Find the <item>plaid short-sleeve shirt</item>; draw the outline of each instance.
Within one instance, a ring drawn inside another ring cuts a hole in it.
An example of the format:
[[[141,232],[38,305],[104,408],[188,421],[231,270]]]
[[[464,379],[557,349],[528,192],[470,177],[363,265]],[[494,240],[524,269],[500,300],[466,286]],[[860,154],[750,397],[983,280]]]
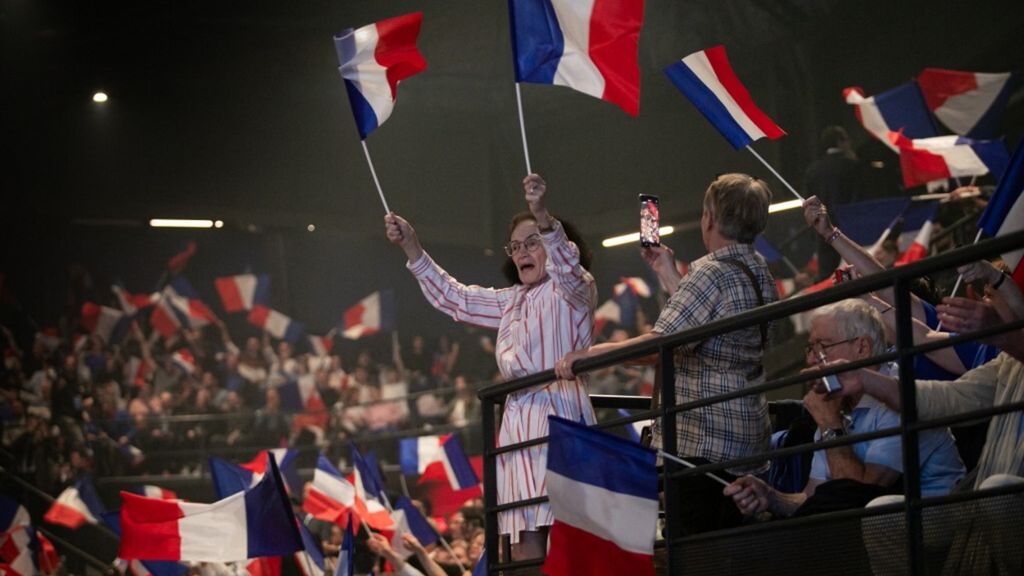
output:
[[[757,307],[758,303],[754,286],[741,268],[721,260],[732,259],[744,262],[757,278],[765,304],[778,300],[776,286],[766,263],[750,244],[736,244],[717,250],[694,262],[659,316],[653,332],[668,334],[709,323]],[[676,349],[676,403],[684,403],[725,393],[763,383],[761,332],[757,325]],[[769,449],[770,428],[766,398],[759,393],[677,414],[678,451],[681,456],[703,457],[714,463],[749,456]],[[767,462],[728,470],[733,474],[757,473],[768,467]],[[660,443],[660,433],[656,420],[655,439]]]

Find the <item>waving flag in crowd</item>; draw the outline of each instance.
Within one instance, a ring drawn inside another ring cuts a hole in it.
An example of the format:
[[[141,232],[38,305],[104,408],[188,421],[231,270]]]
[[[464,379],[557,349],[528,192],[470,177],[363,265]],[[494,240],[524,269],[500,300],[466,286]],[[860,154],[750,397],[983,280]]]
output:
[[[26,508],[16,501],[0,493],[0,532],[7,532],[19,526],[27,525],[31,525],[31,518]]]
[[[630,441],[552,415],[549,419],[550,429],[546,478],[551,506],[555,520],[550,530],[550,548],[544,566],[544,573],[552,576],[571,575],[654,575],[653,550],[658,513],[658,485],[654,451]]]
[[[165,297],[161,297],[155,304],[149,320],[151,325],[163,338],[168,339],[172,338],[181,329],[182,325],[169,300]]]
[[[101,337],[105,344],[113,344],[122,335],[127,327],[126,321],[127,317],[125,313],[116,309],[103,306],[90,302],[85,302],[81,310],[81,322],[84,328],[94,335]]]
[[[431,435],[412,438],[404,438],[400,440],[400,463],[403,474],[410,475],[420,474],[420,483],[438,479],[446,479],[453,490],[465,490],[481,483],[467,457],[457,434],[442,436]]]
[[[385,530],[389,531],[393,529],[393,522],[389,512],[390,505],[374,466],[370,465],[367,460],[359,451],[355,444],[351,444],[351,450],[354,472],[354,484],[356,491],[356,504],[357,512],[363,521],[376,531]]]
[[[194,356],[188,348],[180,348],[172,353],[171,356],[172,362],[183,372],[190,375],[195,374],[197,368]]]
[[[221,499],[236,493],[248,490],[262,480],[268,469],[271,454],[276,462],[281,462],[278,466],[279,471],[284,479],[286,490],[297,494],[302,483],[298,479],[295,467],[295,458],[298,452],[294,449],[281,449],[263,450],[251,461],[237,465],[216,457],[209,457],[209,466],[216,496]]]
[[[323,576],[326,570],[324,555],[317,540],[309,531],[302,522],[296,522],[303,544],[303,549],[294,554],[295,562],[303,576]]]
[[[1005,170],[1009,160],[1009,155],[1003,142],[999,140],[977,140],[956,136],[943,136],[919,139],[909,139],[899,133],[890,133],[890,141],[898,147],[904,186],[909,187],[924,185],[931,181],[964,177],[981,176],[991,173],[998,179]]]
[[[260,305],[254,305],[248,317],[249,323],[262,329],[275,338],[295,342],[304,332],[303,325],[280,312]]]
[[[979,228],[990,237],[995,237],[1024,229],[1024,177],[1024,144],[1018,144],[1011,160],[1009,168],[1005,172],[978,223]],[[1024,290],[1024,247],[1002,255],[1003,260],[1009,269],[1014,282]]]
[[[945,125],[956,134],[982,138],[991,138],[1000,135],[999,124],[1010,96],[1019,82],[1019,75],[1014,73],[985,73],[958,71],[935,68],[925,68],[916,79],[929,110]]]
[[[87,478],[83,478],[64,490],[53,503],[44,516],[44,521],[54,524],[76,529],[87,523],[96,524],[105,510],[99,498],[91,481]]]
[[[224,562],[236,561],[265,556],[286,556],[303,549],[301,537],[275,461],[270,459],[270,468],[259,483],[249,490],[231,495],[212,504],[202,504],[146,498],[122,491],[120,557],[125,559]]]
[[[613,294],[617,296],[628,290],[637,296],[643,298],[649,298],[651,295],[651,290],[649,285],[643,278],[637,277],[621,277],[619,283],[613,287]]]
[[[326,429],[329,416],[326,405],[323,400],[317,387],[314,374],[304,374],[296,378],[291,379],[277,387],[282,408],[289,411],[303,414],[295,414],[293,418],[293,428],[297,430],[310,425]]]
[[[197,250],[197,245],[195,241],[190,241],[181,252],[177,253],[169,259],[167,265],[168,271],[172,274],[177,274],[181,273],[195,254]]]
[[[179,562],[152,560],[145,561],[139,560],[125,560],[117,557],[114,564],[123,568],[123,573],[133,576],[183,576],[188,570],[187,566]],[[120,511],[103,513],[102,518],[104,524],[120,538],[121,530]]]
[[[843,94],[846,103],[854,106],[854,112],[857,119],[867,131],[895,152],[899,152],[898,148],[889,138],[890,132],[900,132],[909,138],[916,139],[934,137],[938,135],[934,124],[925,105],[925,101],[917,84],[911,81],[879,94],[866,98],[861,87],[851,87],[844,89]]]
[[[394,326],[394,293],[389,289],[375,292],[364,298],[358,303],[345,311],[343,315],[342,330],[342,336],[348,339],[357,339],[370,335],[392,330]]]
[[[303,502],[303,510],[318,519],[335,524],[343,528],[352,522],[358,532],[360,519],[356,511],[356,489],[326,457],[321,454],[318,458],[311,485]],[[352,516],[356,517],[350,520]]]
[[[348,29],[334,36],[334,42],[339,64],[339,71],[344,81],[360,136],[364,140],[391,115],[396,100],[398,83],[402,80],[426,69],[427,65],[416,45],[422,22],[422,12],[417,12],[380,21],[354,30]]]
[[[720,45],[693,53],[666,68],[665,73],[674,84],[730,143],[735,149],[740,149],[761,138],[777,139],[787,134],[774,121],[758,108],[746,88],[737,77],[728,59],[724,46]]]
[[[251,310],[257,304],[265,306],[270,305],[270,277],[266,274],[243,274],[239,275],[215,278],[215,285],[225,311],[231,313]]]
[[[938,213],[938,201],[923,203],[914,203],[903,213],[904,229],[900,239],[900,245],[901,253],[895,263],[897,267],[925,258],[929,255],[932,233]],[[912,237],[908,245],[906,240]]]
[[[334,341],[334,336],[335,330],[331,329],[326,336],[308,335],[309,346],[312,354],[318,357],[325,357],[330,355],[333,349]]]
[[[118,285],[112,285],[111,289],[117,299],[122,311],[129,315],[134,315],[141,309],[152,307],[159,298],[159,294],[133,294],[128,292],[122,287]]]
[[[153,485],[141,485],[131,489],[129,491],[138,495],[147,497],[168,500],[178,499],[176,493],[170,490]]]
[[[637,116],[639,112],[640,74],[638,63],[638,43],[643,18],[644,0],[509,0],[516,82],[559,85],[568,87],[614,104],[630,115]]]
[[[15,576],[35,576],[39,571],[37,567],[37,561],[32,549],[38,546],[35,541],[36,531],[31,525],[21,525],[0,534],[0,574]]]

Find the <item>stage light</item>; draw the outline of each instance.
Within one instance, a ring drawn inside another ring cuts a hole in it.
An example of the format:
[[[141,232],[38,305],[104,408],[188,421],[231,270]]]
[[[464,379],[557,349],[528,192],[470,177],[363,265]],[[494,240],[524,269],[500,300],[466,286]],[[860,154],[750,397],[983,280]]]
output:
[[[222,228],[224,226],[224,222],[221,220],[217,220],[215,221],[214,222],[214,227],[220,229],[218,228]]]
[[[316,226],[313,224],[309,224],[306,228],[308,232],[313,232],[316,230]]]
[[[202,219],[178,219],[154,218],[149,221],[150,226],[156,228],[211,228],[215,226],[214,220]]]
[[[106,103],[108,100],[108,95],[104,92],[98,91],[93,94],[92,98],[93,102],[98,103]]]
[[[612,237],[602,240],[602,247],[612,247],[632,243],[639,243],[639,232],[635,233]],[[672,226],[664,226],[659,229],[659,235],[662,237],[672,234],[676,229]]]
[[[791,200],[770,205],[768,209],[769,214],[802,207],[803,201],[799,199]]]

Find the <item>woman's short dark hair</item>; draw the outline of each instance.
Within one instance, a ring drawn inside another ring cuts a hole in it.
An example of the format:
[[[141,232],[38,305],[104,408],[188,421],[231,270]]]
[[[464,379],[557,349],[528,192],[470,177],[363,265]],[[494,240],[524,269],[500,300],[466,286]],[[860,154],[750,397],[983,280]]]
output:
[[[559,220],[566,234],[567,238],[577,246],[580,254],[580,261],[583,268],[589,270],[591,263],[592,254],[576,227],[570,222],[551,215],[551,218]],[[514,285],[521,284],[517,268],[511,257],[506,257],[502,267],[502,272],[510,284]],[[509,223],[506,238],[511,240],[511,234],[519,224],[525,221],[535,221],[534,216],[529,211],[524,211],[513,216]]]

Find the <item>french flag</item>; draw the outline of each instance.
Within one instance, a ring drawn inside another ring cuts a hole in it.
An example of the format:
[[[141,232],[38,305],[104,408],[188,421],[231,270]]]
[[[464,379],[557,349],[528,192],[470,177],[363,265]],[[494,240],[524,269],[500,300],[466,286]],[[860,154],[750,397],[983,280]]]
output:
[[[144,359],[132,355],[125,364],[124,371],[125,380],[132,385],[140,387],[144,385],[151,370],[149,362]]]
[[[326,428],[329,415],[315,382],[313,374],[304,374],[295,379],[289,380],[277,388],[281,401],[281,407],[288,411],[309,413],[316,418],[303,420],[303,424],[311,424],[322,428]]]
[[[999,123],[1011,94],[1019,83],[1019,75],[1014,73],[979,73],[926,67],[916,79],[929,110],[954,133],[979,138],[993,138],[1000,134]]]
[[[187,566],[179,562],[157,561],[125,560],[121,558],[117,558],[114,563],[123,568],[122,572],[134,576],[183,576],[188,570]],[[103,513],[102,519],[105,525],[119,537],[121,536],[120,511]]]
[[[332,330],[326,336],[308,335],[310,350],[316,357],[325,357],[330,355],[333,349],[334,341],[334,331]]]
[[[197,243],[194,241],[189,241],[181,252],[177,253],[168,260],[167,266],[169,271],[173,274],[178,274],[182,272],[197,251]]]
[[[555,519],[550,531],[550,548],[543,567],[544,573],[552,576],[571,575],[654,575],[653,550],[658,513],[658,493],[655,452],[627,439],[608,434],[552,415],[549,419],[549,440],[546,478],[551,508]]]
[[[303,543],[303,550],[296,552],[294,556],[296,564],[303,576],[323,576],[326,570],[324,556],[319,544],[317,540],[301,522],[297,522],[298,529]]]
[[[353,30],[348,28],[333,37],[339,65],[339,71],[344,81],[359,133],[362,140],[387,120],[393,111],[399,82],[426,69],[426,62],[416,45],[422,22],[422,12],[417,12],[388,19]]]
[[[249,323],[263,329],[275,338],[293,342],[300,338],[304,332],[303,325],[280,312],[261,305],[254,305],[248,317]]]
[[[930,242],[938,212],[938,201],[929,201],[927,202],[912,202],[901,215],[903,226],[899,239],[900,254],[895,263],[897,267],[928,257],[930,249]]]
[[[960,136],[942,136],[919,139],[909,139],[899,133],[890,133],[890,140],[899,150],[904,185],[908,188],[925,184],[933,181],[964,177],[981,176],[991,173],[997,179],[1001,177],[1009,162],[1009,154],[1004,143],[1000,140],[974,140]]]
[[[150,498],[155,498],[167,500],[173,500],[178,498],[175,492],[170,490],[153,485],[141,485],[129,490],[129,491],[138,495]]]
[[[509,0],[516,82],[559,85],[568,87],[614,104],[632,117],[639,114],[640,74],[638,63],[638,42],[643,19],[644,0]]]
[[[901,132],[909,138],[930,138],[938,135],[934,124],[925,105],[925,101],[917,84],[911,81],[884,92],[867,98],[861,87],[849,87],[842,90],[846,103],[854,106],[855,116],[865,129],[893,151],[899,153],[898,147],[889,139],[890,132]]]
[[[212,504],[203,504],[146,498],[122,491],[121,527],[122,533],[119,556],[124,559],[223,562],[239,561],[264,556],[287,556],[303,549],[303,543],[276,464],[271,458],[269,471],[256,486],[247,491],[234,494]]]
[[[7,532],[19,526],[26,526],[31,524],[31,518],[26,508],[16,501],[0,493],[0,532]]]
[[[342,545],[340,549],[336,567],[335,576],[354,576],[354,534],[351,518],[349,524],[344,530]]]
[[[390,331],[394,325],[394,293],[390,290],[383,290],[371,294],[343,313],[342,336],[348,339],[357,339],[377,333]]]
[[[666,68],[665,73],[673,83],[730,143],[737,150],[763,137],[774,140],[787,134],[774,121],[758,108],[746,88],[737,77],[728,59],[724,46],[720,45],[691,54]]]
[[[231,313],[251,310],[255,304],[268,305],[270,300],[270,277],[266,274],[245,274],[215,278],[215,286],[225,311]]]
[[[139,310],[153,306],[160,296],[156,293],[147,295],[145,294],[133,294],[128,292],[122,287],[114,284],[111,288],[117,299],[122,311],[129,315],[135,315]]]
[[[155,305],[149,319],[150,325],[165,339],[169,339],[175,336],[182,326],[181,322],[174,310],[168,298],[166,296],[159,299]]]
[[[628,290],[637,296],[643,298],[649,298],[651,295],[651,290],[649,285],[643,278],[637,277],[621,277],[619,283],[613,287],[613,294],[617,296]]]
[[[86,523],[97,524],[102,514],[105,510],[91,482],[87,479],[81,479],[72,486],[68,487],[61,493],[44,515],[43,520],[52,524],[64,526],[73,529],[77,529]]]
[[[214,486],[215,493],[219,499],[247,490],[259,483],[267,472],[270,457],[273,456],[275,462],[280,462],[279,469],[285,481],[286,490],[297,493],[296,488],[301,486],[301,482],[296,480],[297,475],[294,459],[298,452],[294,449],[274,449],[260,451],[252,461],[237,465],[216,457],[209,457],[209,466]]]
[[[988,236],[995,237],[1024,229],[1024,156],[1024,144],[1019,144],[1014,153],[1008,169],[1004,174],[979,221],[978,226]],[[1024,247],[1002,255],[1002,259],[1008,268],[1015,283],[1024,291]]]
[[[81,314],[81,325],[92,334],[100,336],[106,344],[111,344],[113,337],[127,327],[122,321],[126,319],[126,314],[116,309],[103,306],[91,302],[87,302],[82,305]]]
[[[389,512],[390,505],[377,474],[372,466],[367,462],[367,458],[362,455],[353,443],[351,449],[354,470],[353,474],[354,484],[356,491],[356,509],[362,520],[373,529],[380,531],[393,531],[394,523]]]
[[[400,440],[400,463],[403,474],[409,475],[420,474],[420,482],[427,482],[435,479],[446,478],[453,490],[465,490],[479,485],[480,481],[465,453],[458,435],[452,434],[443,436],[423,436],[415,438],[405,438]]]
[[[303,510],[318,519],[335,524],[343,528],[351,522],[355,523],[355,529],[358,530],[360,520],[358,514],[353,514],[356,510],[356,489],[328,459],[321,454],[318,458],[312,481],[303,503]],[[356,517],[350,520],[352,516]]]
[[[164,290],[165,297],[171,304],[184,318],[192,328],[198,328],[216,321],[216,317],[206,304],[201,300],[198,293],[184,277],[177,275]]]
[[[405,546],[403,539],[404,534],[412,534],[422,545],[427,546],[437,543],[440,538],[436,531],[432,528],[426,519],[407,497],[401,496],[396,502],[391,514],[394,524],[393,532],[390,537],[391,546],[398,555],[404,559],[413,555],[414,551]]]
[[[181,348],[172,353],[171,357],[173,364],[185,373],[191,375],[195,374],[197,368],[195,359],[190,350],[186,348]]]
[[[15,576],[33,576],[39,573],[33,553],[35,533],[34,528],[29,525],[22,525],[0,534],[0,574]]]

